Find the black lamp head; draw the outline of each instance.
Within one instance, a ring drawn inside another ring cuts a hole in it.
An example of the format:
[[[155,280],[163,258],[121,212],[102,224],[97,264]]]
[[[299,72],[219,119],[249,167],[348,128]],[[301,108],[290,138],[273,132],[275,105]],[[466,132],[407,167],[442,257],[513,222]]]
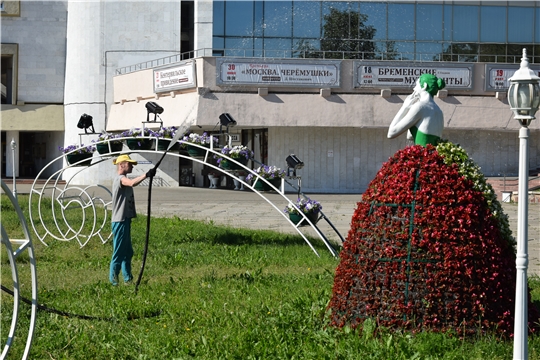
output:
[[[288,167],[295,170],[303,168],[304,164],[304,163],[297,158],[294,154],[290,154],[286,159],[286,160]]]
[[[237,123],[232,117],[229,113],[224,113],[219,116],[220,121],[220,125],[228,127],[232,127],[236,125]]]
[[[85,133],[88,133],[87,130],[90,129],[92,133],[96,133],[95,132],[93,124],[93,117],[85,113],[83,114],[82,114],[77,124],[77,127],[85,130]]]
[[[154,102],[147,102],[145,105],[146,108],[149,113],[155,114],[159,114],[163,113],[164,109],[161,106]]]

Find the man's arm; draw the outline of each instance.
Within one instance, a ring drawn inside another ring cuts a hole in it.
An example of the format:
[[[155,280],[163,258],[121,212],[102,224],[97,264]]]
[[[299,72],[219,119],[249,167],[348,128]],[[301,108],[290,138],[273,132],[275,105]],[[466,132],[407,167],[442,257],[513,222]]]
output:
[[[123,186],[134,187],[140,184],[143,180],[147,178],[146,174],[143,174],[133,179],[130,179],[126,176],[122,177],[121,179],[121,183]]]

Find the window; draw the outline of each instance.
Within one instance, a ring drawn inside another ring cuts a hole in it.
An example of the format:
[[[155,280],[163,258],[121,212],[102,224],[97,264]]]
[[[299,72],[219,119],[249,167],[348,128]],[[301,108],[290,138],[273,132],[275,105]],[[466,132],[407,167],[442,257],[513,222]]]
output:
[[[443,27],[443,9],[441,5],[418,4],[416,14],[416,40],[434,40],[436,41],[443,40],[443,35],[442,31]]]
[[[1,104],[17,104],[17,75],[18,53],[18,44],[1,44]]]
[[[415,36],[415,4],[396,4],[390,3],[388,6],[388,40],[414,40]]]
[[[506,42],[506,28],[507,24],[506,19],[506,7],[496,6],[483,6],[481,9],[481,15],[480,22],[481,26],[480,31],[480,41],[485,42],[497,42],[502,43]]]
[[[387,7],[385,3],[362,3],[360,9],[360,13],[367,15],[367,20],[364,24],[368,26],[370,25],[374,27],[376,31],[373,39],[380,40],[378,39],[387,40],[387,21],[386,15]]]
[[[532,8],[528,7],[509,7],[508,12],[508,43],[523,42],[532,42],[533,40],[534,29],[533,26],[519,26],[522,24],[534,24],[534,12]]]
[[[479,6],[458,6],[454,6],[453,19],[453,41],[460,42],[465,42],[478,41],[478,32]]]
[[[292,37],[292,5],[291,1],[266,1],[264,4],[264,35],[268,37]]]
[[[242,36],[249,37],[253,36],[253,2],[245,1],[228,1],[225,5],[225,36]]]
[[[310,2],[301,1],[303,2],[295,2],[293,10],[293,36],[296,38],[319,38],[321,30],[321,4],[317,2],[308,1]]]

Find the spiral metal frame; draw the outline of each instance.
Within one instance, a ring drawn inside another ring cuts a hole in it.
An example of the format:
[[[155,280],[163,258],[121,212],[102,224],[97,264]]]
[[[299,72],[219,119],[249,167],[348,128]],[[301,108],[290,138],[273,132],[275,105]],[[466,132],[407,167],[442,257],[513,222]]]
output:
[[[31,314],[27,339],[22,359],[27,359],[29,354],[34,334],[37,313],[38,301],[36,261],[30,233],[27,222],[17,201],[14,197],[11,191],[4,182],[0,180],[2,189],[12,203],[14,207],[22,227],[25,239],[10,239],[3,225],[0,222],[1,230],[1,243],[5,246],[12,274],[14,300],[12,320],[6,343],[0,356],[1,360],[6,359],[14,340],[19,314],[20,294],[19,283],[19,275],[17,267],[17,258],[27,249],[30,262],[31,286],[32,297]],[[13,245],[16,246],[15,251]]]
[[[30,215],[32,220],[32,197],[35,195],[39,197],[38,204],[38,217],[41,225],[46,232],[40,235],[33,220],[32,226],[39,240],[48,247],[44,240],[47,235],[61,241],[70,241],[76,238],[81,247],[85,246],[92,237],[99,237],[103,243],[107,242],[111,236],[110,232],[105,238],[101,233],[107,220],[107,208],[112,202],[112,195],[111,200],[90,196],[89,191],[92,187],[99,187],[111,193],[107,188],[99,185],[93,185],[83,188],[74,186],[70,187],[69,181],[62,189],[59,180],[66,168],[61,169],[50,176],[41,188],[37,188],[37,178],[51,165],[57,161],[63,161],[65,154],[52,161],[41,170],[32,186],[29,202]],[[236,176],[235,171],[227,171],[209,162],[210,156],[222,154],[213,147],[213,140],[210,148],[192,143],[188,144],[206,151],[201,159],[178,153],[166,153],[169,155],[184,158],[201,163],[230,176],[257,194],[281,214],[288,223],[293,227],[309,246],[316,255],[320,256],[316,250],[299,228],[299,224],[294,224],[284,212],[262,193],[254,188],[255,184],[261,181],[269,185],[271,189],[275,191],[289,204],[296,208],[305,222],[311,226],[317,235],[324,243],[333,256],[337,258],[337,254],[326,238],[310,219],[297,208],[296,204],[286,197],[284,193],[284,178],[279,189],[251,169],[232,158],[226,159],[239,166],[244,172],[251,174],[255,180],[252,185]],[[41,208],[43,199],[47,189],[51,192],[50,196],[53,200],[51,204],[51,210],[53,214],[55,229],[49,229],[43,220]],[[72,226],[65,215],[65,210],[73,206],[79,206],[83,214],[83,223],[79,226]],[[90,166],[109,159],[113,156],[123,153],[151,153],[162,152],[158,150],[124,150],[93,157],[93,161]],[[89,234],[82,234],[86,217],[86,209],[91,212],[93,222],[92,227]],[[96,203],[102,205],[105,213],[105,219],[101,224],[97,224],[97,216]],[[55,204],[59,207],[62,215],[60,219],[68,230],[62,230],[58,217],[55,212]],[[144,136],[140,139],[148,139],[155,142],[154,149],[158,148],[158,137]],[[113,139],[120,142],[131,138],[130,137]],[[67,195],[69,191],[79,191],[74,195]],[[78,165],[81,161],[77,163],[68,165],[68,168]],[[95,143],[109,143],[110,139]],[[89,167],[83,167],[78,173],[87,169]]]

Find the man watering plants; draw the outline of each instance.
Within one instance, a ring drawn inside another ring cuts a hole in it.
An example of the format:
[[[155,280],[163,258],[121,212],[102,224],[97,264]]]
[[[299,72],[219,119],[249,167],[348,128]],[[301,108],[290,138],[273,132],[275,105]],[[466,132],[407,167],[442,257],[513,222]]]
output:
[[[134,196],[133,187],[138,185],[145,179],[155,176],[156,170],[155,168],[150,169],[147,173],[130,180],[126,175],[132,172],[133,166],[137,165],[137,161],[124,154],[113,160],[113,164],[117,166],[117,175],[114,179],[113,183],[112,198],[112,214],[113,252],[110,267],[109,279],[113,286],[118,285],[118,277],[121,269],[123,277],[126,284],[133,280],[133,276],[131,270],[131,262],[133,255],[133,251],[131,237],[131,219],[136,217],[135,201]]]

